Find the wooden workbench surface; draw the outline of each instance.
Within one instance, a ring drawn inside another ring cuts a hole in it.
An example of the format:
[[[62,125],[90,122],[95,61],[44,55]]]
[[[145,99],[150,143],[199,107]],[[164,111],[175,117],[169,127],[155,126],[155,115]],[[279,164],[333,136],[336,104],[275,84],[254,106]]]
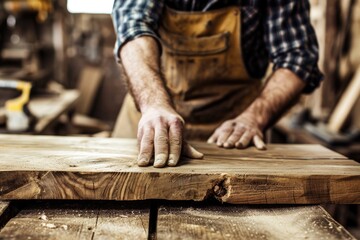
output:
[[[74,202],[29,201],[25,202],[12,202],[11,206],[3,205],[7,207],[9,212],[13,212],[12,216],[3,216],[7,219],[0,228],[0,239],[50,239],[55,240],[92,239],[164,239],[168,240],[177,239],[268,239],[307,239],[311,240],[326,239],[332,240],[343,239],[355,239],[320,206],[260,206],[256,205],[244,206],[210,203],[142,201],[138,202],[90,201]],[[4,217],[0,215],[0,221]],[[9,211],[13,208],[18,210]]]
[[[0,135],[0,200],[25,199],[129,200],[159,199],[176,200],[203,200],[209,198],[215,198],[223,202],[239,204],[275,204],[279,203],[294,204],[323,203],[360,203],[360,164],[318,145],[269,145],[267,151],[259,151],[253,148],[242,150],[227,150],[203,143],[193,143],[197,148],[205,154],[204,160],[183,159],[178,167],[159,169],[151,167],[140,168],[136,164],[137,152],[136,141],[127,139],[106,139],[34,136]]]

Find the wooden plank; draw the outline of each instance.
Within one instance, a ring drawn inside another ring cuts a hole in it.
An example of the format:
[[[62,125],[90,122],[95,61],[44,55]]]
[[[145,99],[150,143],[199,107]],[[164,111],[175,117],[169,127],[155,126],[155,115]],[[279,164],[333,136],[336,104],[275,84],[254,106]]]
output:
[[[294,203],[300,204],[309,203],[360,203],[360,164],[319,145],[268,145],[268,151],[259,151],[253,148],[242,150],[228,150],[204,143],[193,143],[205,156],[203,160],[182,159],[178,167],[159,169],[151,167],[140,168],[136,165],[137,149],[136,139],[118,139],[67,137],[0,135],[0,200],[15,199],[78,199],[101,200],[141,200],[148,199],[193,200],[199,201],[209,198],[216,198],[222,202],[251,204]]]
[[[9,201],[0,201],[0,231],[9,220],[10,219],[17,213],[17,209],[13,207]]]
[[[157,239],[252,239],[331,239],[335,240],[340,239],[356,239],[348,232],[327,213],[324,209],[319,206],[274,206],[270,207],[258,206],[231,206],[227,205],[221,206],[183,207],[175,207],[171,206],[164,206],[159,208],[157,226]]]
[[[41,202],[39,203],[31,203],[33,206],[25,208],[15,217],[9,221],[0,233],[0,239],[60,239],[92,239],[147,239],[148,233],[149,208],[138,204],[130,203],[106,203],[102,202],[68,203],[67,204],[56,202],[49,203]]]
[[[351,81],[346,89],[346,90],[341,97],[332,114],[330,117],[329,122],[327,126],[328,126],[329,131],[336,133],[339,133],[344,124],[348,117],[356,102],[360,97],[360,67],[359,67],[355,74],[354,78]]]
[[[6,201],[0,201],[0,219],[2,215],[9,206],[10,202]]]
[[[34,131],[39,134],[44,132],[47,128],[59,118],[59,116],[66,112],[74,106],[79,96],[79,92],[76,90],[65,90],[64,92],[58,95],[42,97],[35,98],[31,100],[29,104],[29,108],[31,112],[38,120],[34,127]]]
[[[77,103],[76,108],[76,112],[85,115],[89,114],[93,105],[94,101],[103,77],[102,69],[98,67],[94,67],[86,66],[82,71],[80,76],[78,88],[80,95],[79,101]]]
[[[75,114],[72,118],[72,123],[76,128],[81,129],[86,132],[93,132],[110,131],[110,126],[106,123],[98,119],[89,117],[85,115],[77,114]]]

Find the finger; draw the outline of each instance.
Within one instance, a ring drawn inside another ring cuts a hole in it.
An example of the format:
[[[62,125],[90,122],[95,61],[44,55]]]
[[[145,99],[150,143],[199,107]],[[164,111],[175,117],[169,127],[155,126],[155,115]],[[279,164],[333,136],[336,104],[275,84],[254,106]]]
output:
[[[234,147],[236,142],[238,142],[245,131],[244,127],[239,129],[235,129],[235,130],[229,137],[226,141],[223,146],[225,147],[223,148],[232,148]]]
[[[236,147],[240,149],[246,148],[249,144],[252,138],[252,136],[249,131],[246,131],[242,136],[239,141],[235,144]]]
[[[220,130],[219,136],[216,143],[219,146],[223,146],[223,145],[231,134],[232,134],[233,130],[233,127],[225,127]]]
[[[143,135],[144,135],[144,128],[142,127],[143,128],[139,128],[137,134],[137,138],[139,145],[141,143]]]
[[[256,148],[260,150],[266,150],[266,146],[263,140],[260,136],[256,135],[253,137],[253,141]]]
[[[168,159],[169,146],[168,145],[168,132],[167,127],[164,127],[164,125],[159,125],[155,130],[155,137],[154,142],[155,156],[154,167],[163,167],[165,166]]]
[[[217,140],[219,135],[218,136],[218,131],[215,131],[210,137],[207,141],[207,143],[212,144],[216,143]]]
[[[139,151],[138,160],[137,159],[138,166],[148,166],[152,157],[153,153],[154,143],[154,130],[149,128],[143,131],[143,135],[140,141]]]
[[[189,144],[186,142],[184,142],[183,145],[182,154],[187,157],[190,158],[198,159],[202,159],[204,156],[205,155],[194,148]]]
[[[178,121],[173,122],[170,126],[169,131],[169,145],[170,143],[169,150],[169,155],[168,166],[176,166],[180,158],[182,145],[182,136],[183,126],[179,119]]]

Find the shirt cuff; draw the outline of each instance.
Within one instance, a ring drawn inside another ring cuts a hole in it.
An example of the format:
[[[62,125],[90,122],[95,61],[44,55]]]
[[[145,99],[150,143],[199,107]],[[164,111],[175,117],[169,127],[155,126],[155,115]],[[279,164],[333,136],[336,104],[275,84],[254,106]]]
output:
[[[143,30],[137,29],[139,30],[132,29],[128,29],[128,30],[119,36],[118,36],[117,40],[115,44],[114,51],[114,55],[116,59],[116,60],[119,64],[121,62],[120,55],[120,51],[123,46],[128,42],[133,40],[139,37],[145,36],[149,36],[154,38],[156,41],[158,45],[160,53],[161,55],[162,50],[160,38],[159,39],[158,35],[151,31]]]
[[[306,83],[306,85],[302,92],[305,94],[309,94],[313,92],[320,84],[320,83],[323,79],[323,75],[316,65],[311,68],[313,69],[303,69],[305,68],[298,65],[296,65],[286,62],[282,62],[284,63],[275,64],[273,68],[273,72],[274,71],[280,68],[285,68],[291,71],[295,74],[302,80]]]

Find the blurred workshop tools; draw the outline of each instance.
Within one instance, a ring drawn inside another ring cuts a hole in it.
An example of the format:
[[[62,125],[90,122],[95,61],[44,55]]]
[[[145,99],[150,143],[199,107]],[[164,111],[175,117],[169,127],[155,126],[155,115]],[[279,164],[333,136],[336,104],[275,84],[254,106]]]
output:
[[[30,98],[30,93],[32,85],[28,82],[16,80],[10,80],[0,79],[0,88],[4,88],[15,89],[21,92],[20,96],[14,99],[7,100],[5,103],[6,117],[7,118],[6,122],[7,130],[16,132],[28,130],[30,125],[30,118],[31,116],[29,112],[26,108]]]

